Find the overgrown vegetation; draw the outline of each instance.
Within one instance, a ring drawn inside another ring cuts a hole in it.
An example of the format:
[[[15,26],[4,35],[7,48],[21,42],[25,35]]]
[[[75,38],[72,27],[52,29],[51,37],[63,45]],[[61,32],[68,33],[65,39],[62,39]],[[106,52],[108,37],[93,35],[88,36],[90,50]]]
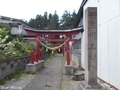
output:
[[[14,37],[12,36],[10,32],[10,27],[4,24],[0,23],[0,61],[3,60],[9,59],[13,58],[18,57],[29,55],[30,51],[33,50],[34,50],[35,46],[33,44],[22,39],[22,36],[18,35],[20,36]]]

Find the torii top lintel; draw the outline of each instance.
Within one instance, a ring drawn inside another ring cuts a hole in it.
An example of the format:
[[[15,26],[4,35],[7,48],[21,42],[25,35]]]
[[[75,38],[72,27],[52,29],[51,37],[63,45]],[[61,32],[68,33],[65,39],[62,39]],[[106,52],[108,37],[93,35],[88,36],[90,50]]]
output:
[[[27,33],[27,34],[32,35],[48,35],[52,34],[57,35],[71,35],[78,34],[84,29],[82,28],[78,28],[65,30],[38,30],[26,28],[24,28]]]

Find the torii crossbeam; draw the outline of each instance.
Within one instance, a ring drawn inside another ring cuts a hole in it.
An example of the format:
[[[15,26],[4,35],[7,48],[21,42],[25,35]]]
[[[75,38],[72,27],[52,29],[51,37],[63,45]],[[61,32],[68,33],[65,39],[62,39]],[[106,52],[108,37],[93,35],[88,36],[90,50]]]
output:
[[[78,39],[74,39],[72,38],[74,34],[75,35],[76,35],[83,31],[83,28],[79,28],[64,30],[37,30],[28,28],[24,28],[24,29],[27,33],[29,35],[34,35],[34,37],[30,38],[32,37],[26,37],[26,39],[30,40],[28,41],[32,41],[36,42],[36,61],[38,62],[39,59],[40,61],[42,56],[41,52],[42,53],[39,48],[40,42],[46,42],[44,41],[53,42],[65,42],[66,53],[67,57],[67,65],[70,65],[70,42],[74,42],[79,40]],[[66,37],[62,38],[55,38],[55,35],[63,35]],[[39,37],[44,35],[48,35],[50,37],[44,38]],[[62,52],[64,55],[64,45],[62,48]],[[33,59],[32,62],[33,63],[34,63]],[[31,56],[33,53],[32,51]],[[31,58],[33,58],[32,56]],[[70,40],[67,40],[68,39]]]

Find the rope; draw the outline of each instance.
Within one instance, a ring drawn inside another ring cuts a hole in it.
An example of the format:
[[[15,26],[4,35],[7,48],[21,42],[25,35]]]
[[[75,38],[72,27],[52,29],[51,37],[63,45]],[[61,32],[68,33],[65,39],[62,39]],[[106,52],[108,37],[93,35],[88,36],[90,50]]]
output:
[[[65,42],[58,46],[54,47],[50,47],[41,42],[38,38],[36,38],[41,44],[42,45],[46,47],[47,49],[54,50],[58,49],[64,45],[70,38],[68,38]]]

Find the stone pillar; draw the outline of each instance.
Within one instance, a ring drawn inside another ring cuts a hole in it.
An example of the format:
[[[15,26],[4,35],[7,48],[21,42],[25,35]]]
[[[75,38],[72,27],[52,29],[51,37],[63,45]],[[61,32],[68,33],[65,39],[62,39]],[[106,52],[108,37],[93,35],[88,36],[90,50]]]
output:
[[[86,59],[85,64],[85,81],[88,83],[86,84],[93,85],[97,84],[97,8],[87,8],[85,11],[85,22],[86,38],[86,45],[85,43],[86,48],[85,50],[86,56],[85,61]]]
[[[85,11],[85,81],[86,85],[84,85],[86,89],[95,89],[99,90],[101,88],[99,84],[98,86],[97,79],[97,8],[95,7],[88,7]]]

